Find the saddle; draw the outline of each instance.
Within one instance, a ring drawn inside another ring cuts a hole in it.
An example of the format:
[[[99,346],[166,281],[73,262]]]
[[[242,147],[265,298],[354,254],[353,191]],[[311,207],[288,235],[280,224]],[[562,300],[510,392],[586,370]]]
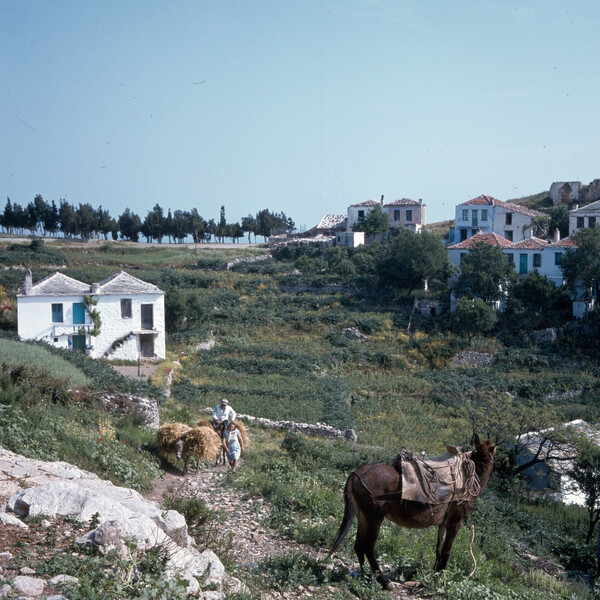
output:
[[[393,465],[402,477],[402,484],[401,499],[429,504],[442,504],[454,501],[461,503],[478,496],[481,490],[479,479],[475,471],[475,465],[469,457],[470,452],[462,452],[460,447],[446,446],[447,453],[436,458],[423,459],[416,452],[402,451]]]

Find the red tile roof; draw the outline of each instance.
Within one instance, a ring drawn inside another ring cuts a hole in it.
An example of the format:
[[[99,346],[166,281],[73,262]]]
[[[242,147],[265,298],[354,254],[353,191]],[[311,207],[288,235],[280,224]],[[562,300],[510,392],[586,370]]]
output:
[[[537,210],[531,209],[509,202],[505,202],[491,196],[481,195],[458,205],[459,206],[480,205],[484,205],[504,208],[506,210],[533,217],[538,216],[545,216],[545,214]]]
[[[478,233],[467,239],[448,248],[448,250],[453,249],[471,249],[475,243],[482,242],[494,246],[506,247],[511,245],[511,242],[505,238],[493,232],[487,232],[485,233]]]
[[[531,238],[527,238],[518,242],[510,243],[510,249],[532,249],[534,250],[539,249],[543,249],[549,245],[547,241],[537,238],[533,237]]]
[[[566,237],[557,242],[552,243],[550,247],[557,248],[572,248],[576,247],[576,243],[574,241],[571,237]]]

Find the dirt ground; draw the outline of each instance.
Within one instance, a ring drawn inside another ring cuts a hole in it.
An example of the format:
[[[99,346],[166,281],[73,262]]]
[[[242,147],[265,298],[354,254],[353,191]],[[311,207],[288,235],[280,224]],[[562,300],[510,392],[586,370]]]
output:
[[[111,365],[114,370],[125,376],[142,381],[146,381],[150,378],[157,368],[157,365],[153,363],[141,363],[138,368],[138,365],[130,366],[132,365]]]

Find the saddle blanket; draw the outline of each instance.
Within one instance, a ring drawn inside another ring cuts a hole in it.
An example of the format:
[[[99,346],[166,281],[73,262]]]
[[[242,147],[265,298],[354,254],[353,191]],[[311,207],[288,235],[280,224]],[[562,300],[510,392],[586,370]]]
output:
[[[469,457],[469,453],[461,452],[459,448],[447,446],[448,452],[442,456],[424,459],[414,452],[403,451],[397,459],[395,465],[402,478],[402,486],[401,499],[429,504],[442,504],[454,501],[463,502],[477,496],[480,491],[478,476],[475,472],[474,463]]]

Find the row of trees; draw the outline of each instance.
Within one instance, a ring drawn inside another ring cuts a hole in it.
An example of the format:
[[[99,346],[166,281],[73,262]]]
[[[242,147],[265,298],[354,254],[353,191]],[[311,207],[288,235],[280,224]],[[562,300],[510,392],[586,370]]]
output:
[[[23,207],[7,198],[4,209],[0,216],[0,225],[5,232],[18,235],[33,234],[44,236],[56,236],[61,232],[66,238],[79,237],[86,239],[105,239],[139,241],[141,235],[149,242],[156,241],[161,244],[166,237],[171,242],[183,243],[190,236],[195,243],[208,242],[213,238],[220,243],[229,238],[236,242],[247,234],[249,243],[252,237],[262,236],[265,240],[274,233],[294,231],[295,227],[294,221],[283,213],[274,213],[265,208],[256,214],[243,217],[240,223],[228,223],[225,216],[225,207],[221,206],[219,221],[204,219],[195,208],[189,211],[176,210],[172,213],[170,209],[165,213],[160,205],[156,204],[143,219],[128,208],[117,218],[113,218],[108,211],[100,207],[96,209],[87,203],[75,206],[61,199],[57,207],[55,201],[48,203],[38,194],[32,202]]]

